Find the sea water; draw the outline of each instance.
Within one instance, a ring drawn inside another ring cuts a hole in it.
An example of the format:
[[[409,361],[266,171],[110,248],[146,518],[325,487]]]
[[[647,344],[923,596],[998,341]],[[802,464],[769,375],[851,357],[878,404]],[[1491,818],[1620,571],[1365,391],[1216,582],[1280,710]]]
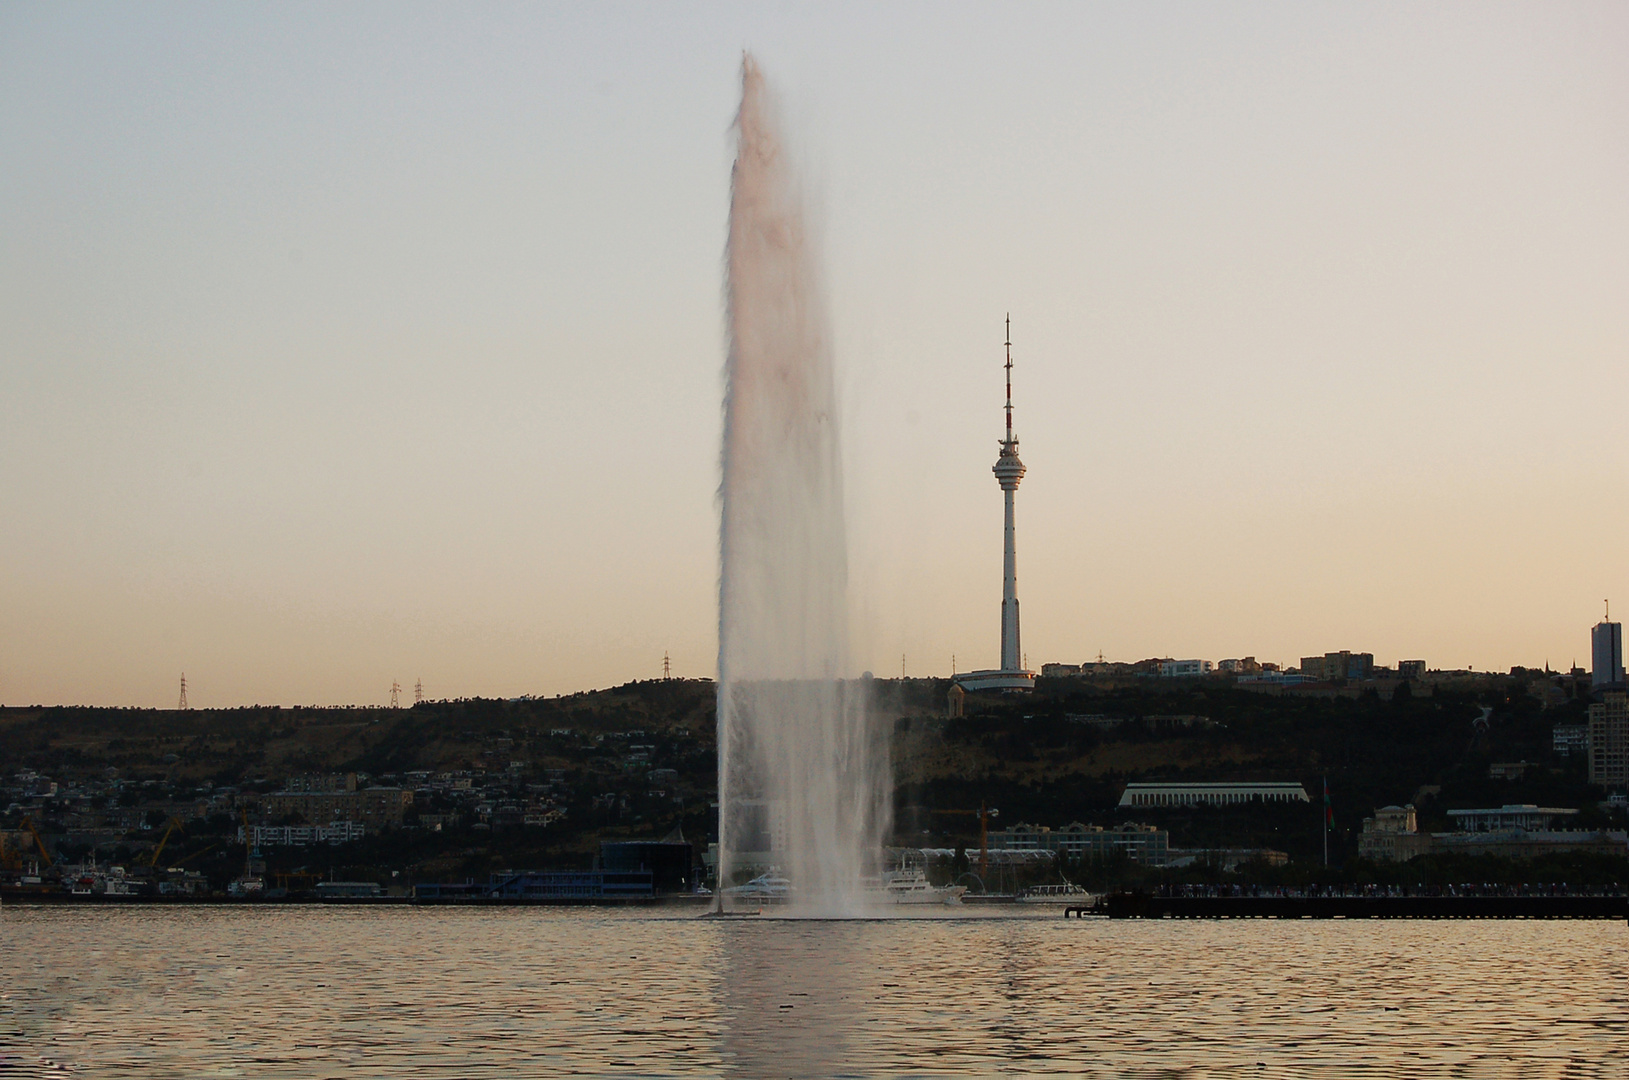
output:
[[[1066,920],[1055,912],[942,911],[937,918],[851,921],[698,918],[693,909],[252,907],[34,907],[7,904],[0,917],[0,1075],[163,1077],[904,1076],[977,1076],[1006,1073],[1108,1077],[1619,1077],[1629,1074],[1629,930],[1619,921],[1152,921]]]

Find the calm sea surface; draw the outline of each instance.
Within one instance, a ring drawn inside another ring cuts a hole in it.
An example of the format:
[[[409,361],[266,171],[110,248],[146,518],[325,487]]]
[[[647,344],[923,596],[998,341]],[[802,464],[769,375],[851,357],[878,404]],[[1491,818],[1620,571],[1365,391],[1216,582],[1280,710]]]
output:
[[[0,913],[0,1073],[148,1077],[921,1076],[1035,1073],[1117,1077],[1621,1077],[1629,1075],[1629,929],[1621,922],[1066,921],[1053,911],[873,922],[817,922],[579,909],[151,908],[118,910],[7,906]]]

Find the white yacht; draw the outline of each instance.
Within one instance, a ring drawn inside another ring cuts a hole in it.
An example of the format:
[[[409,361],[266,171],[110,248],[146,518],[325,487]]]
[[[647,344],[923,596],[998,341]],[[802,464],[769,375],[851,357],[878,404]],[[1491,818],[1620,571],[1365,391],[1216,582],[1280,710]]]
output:
[[[966,892],[966,887],[957,885],[935,886],[931,884],[920,866],[908,866],[903,863],[898,869],[885,872],[867,892],[870,897],[885,903],[899,905],[960,904],[962,895]]]
[[[790,898],[792,887],[789,879],[772,871],[752,879],[744,884],[723,889],[725,895],[735,899],[773,903],[784,903]]]

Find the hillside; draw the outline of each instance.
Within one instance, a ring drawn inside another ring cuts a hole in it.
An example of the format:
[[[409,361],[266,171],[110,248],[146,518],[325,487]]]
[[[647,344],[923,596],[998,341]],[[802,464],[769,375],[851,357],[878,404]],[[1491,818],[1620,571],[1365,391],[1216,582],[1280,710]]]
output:
[[[229,837],[263,796],[302,774],[358,774],[359,783],[415,792],[403,829],[330,851],[302,849],[287,856],[311,863],[337,859],[421,878],[525,865],[586,865],[604,837],[665,835],[675,828],[701,843],[714,831],[714,686],[704,679],[645,682],[558,698],[432,702],[404,709],[277,708],[177,711],[78,708],[0,709],[0,785],[9,829],[27,813],[70,858],[90,849],[127,857],[152,848],[157,831],[172,815],[188,824],[171,849],[177,856],[198,851],[201,865],[230,870]],[[970,697],[966,717],[945,718],[947,682],[877,680],[874,707],[894,719],[895,839],[899,844],[945,846],[976,844],[978,806],[997,808],[999,827],[1140,820],[1170,829],[1174,847],[1274,847],[1305,863],[1322,859],[1321,785],[1327,776],[1335,810],[1330,852],[1337,863],[1354,856],[1361,819],[1383,804],[1415,801],[1423,828],[1446,828],[1446,808],[1523,802],[1593,809],[1602,794],[1586,787],[1581,758],[1559,759],[1551,750],[1551,728],[1584,719],[1586,702],[1534,677],[1487,677],[1422,695],[1274,696],[1250,693],[1216,679],[1095,684],[1080,680],[1042,680],[1034,695]],[[1313,804],[1127,812],[1116,806],[1125,783],[1134,780],[1289,780],[1305,784]],[[1520,780],[1489,780],[1490,762],[1530,762]],[[1486,730],[1473,723],[1490,708]]]

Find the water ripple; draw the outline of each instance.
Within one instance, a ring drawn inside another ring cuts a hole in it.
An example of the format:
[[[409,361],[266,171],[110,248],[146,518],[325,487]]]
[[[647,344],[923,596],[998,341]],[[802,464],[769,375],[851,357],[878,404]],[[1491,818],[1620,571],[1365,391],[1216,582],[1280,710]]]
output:
[[[535,909],[191,908],[116,909],[7,906],[0,923],[7,946],[0,964],[0,1074],[27,1076],[339,1077],[608,1076],[952,1077],[1001,1073],[1153,1078],[1320,1077],[1590,1078],[1629,1073],[1624,925],[1614,922],[1102,921],[980,915],[951,919],[817,923],[767,919],[699,920],[691,914]]]

